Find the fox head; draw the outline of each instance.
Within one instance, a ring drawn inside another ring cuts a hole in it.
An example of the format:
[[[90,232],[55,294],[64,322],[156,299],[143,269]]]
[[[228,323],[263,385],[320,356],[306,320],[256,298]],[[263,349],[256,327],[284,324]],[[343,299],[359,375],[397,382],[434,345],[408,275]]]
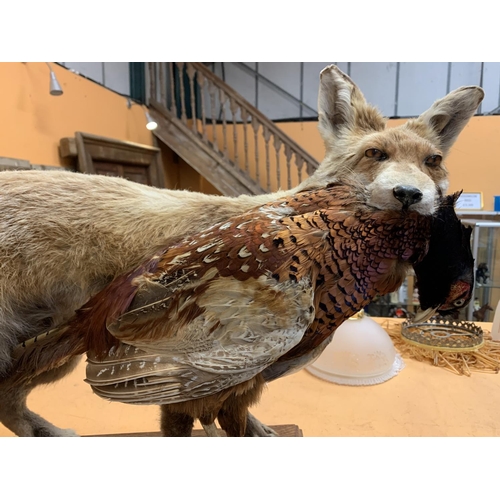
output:
[[[461,87],[436,102],[426,111],[417,118],[408,120],[405,124],[394,128],[386,128],[386,120],[376,108],[367,103],[361,91],[352,80],[335,66],[331,64],[321,72],[318,102],[319,128],[326,150],[325,158],[315,173],[303,183],[304,189],[311,189],[325,184],[330,179],[354,182],[362,185],[367,189],[369,204],[380,209],[402,209],[415,210],[425,215],[436,212],[439,199],[448,189],[448,171],[445,166],[446,157],[459,134],[476,111],[484,96],[483,90],[476,86]]]

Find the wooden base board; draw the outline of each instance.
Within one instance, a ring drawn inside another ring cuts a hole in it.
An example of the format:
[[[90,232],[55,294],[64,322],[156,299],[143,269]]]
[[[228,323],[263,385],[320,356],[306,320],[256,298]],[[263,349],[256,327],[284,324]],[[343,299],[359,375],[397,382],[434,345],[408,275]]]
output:
[[[303,437],[302,431],[297,425],[291,424],[287,424],[283,425],[279,425],[269,426],[281,437]],[[108,434],[86,436],[89,437],[161,437],[160,432],[141,432],[137,433]],[[206,437],[204,430],[199,430],[195,429],[197,430],[193,430],[192,437]],[[220,431],[221,436],[225,436],[225,432]]]

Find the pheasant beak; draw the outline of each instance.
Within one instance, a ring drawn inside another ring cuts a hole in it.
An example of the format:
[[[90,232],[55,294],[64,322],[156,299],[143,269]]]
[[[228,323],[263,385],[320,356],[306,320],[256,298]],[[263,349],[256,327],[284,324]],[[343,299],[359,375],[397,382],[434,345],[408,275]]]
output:
[[[439,307],[440,306],[433,308],[429,308],[425,310],[421,311],[417,313],[413,320],[413,323],[417,323],[424,322],[428,321],[433,315],[435,315]]]

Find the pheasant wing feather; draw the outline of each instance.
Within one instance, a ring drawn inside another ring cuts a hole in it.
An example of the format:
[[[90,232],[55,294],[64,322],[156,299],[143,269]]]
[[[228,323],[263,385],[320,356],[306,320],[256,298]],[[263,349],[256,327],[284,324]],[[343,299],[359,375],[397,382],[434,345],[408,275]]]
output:
[[[137,325],[142,316],[138,310],[124,315],[107,328],[118,337],[126,335],[131,329],[135,336],[111,351],[103,361],[97,360],[90,355],[87,367],[87,380],[100,395],[125,402],[157,404],[180,402],[210,395],[252,378],[287,352],[299,342],[313,318],[311,286],[306,280],[295,285],[269,287],[269,293],[263,293],[261,281],[230,283],[231,279],[218,278],[211,283],[206,294],[202,295],[194,306],[199,313],[195,318],[179,327],[166,308],[163,319],[158,315],[156,330],[157,342],[141,341],[141,328],[145,334],[151,333],[147,322]],[[285,303],[288,308],[288,315],[279,310]]]
[[[128,309],[116,318],[107,322],[107,331],[122,344],[102,357],[88,353],[87,380],[99,395],[115,400],[134,403],[164,404],[185,401],[211,395],[252,378],[273,363],[297,344],[314,318],[313,296],[314,291],[307,271],[298,279],[278,281],[274,273],[295,249],[297,243],[276,245],[271,242],[284,227],[273,218],[263,218],[259,213],[254,220],[249,219],[226,234],[220,228],[200,235],[195,244],[191,242],[168,249],[160,259],[157,269],[134,278],[137,292]]]

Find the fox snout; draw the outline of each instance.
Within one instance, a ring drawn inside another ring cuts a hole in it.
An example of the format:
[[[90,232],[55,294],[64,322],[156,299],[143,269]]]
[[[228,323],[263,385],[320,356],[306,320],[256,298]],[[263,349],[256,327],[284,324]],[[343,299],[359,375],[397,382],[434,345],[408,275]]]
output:
[[[393,188],[393,194],[396,199],[400,201],[403,206],[403,209],[407,209],[412,205],[418,203],[422,200],[423,196],[422,191],[414,186],[404,185],[399,185]]]

